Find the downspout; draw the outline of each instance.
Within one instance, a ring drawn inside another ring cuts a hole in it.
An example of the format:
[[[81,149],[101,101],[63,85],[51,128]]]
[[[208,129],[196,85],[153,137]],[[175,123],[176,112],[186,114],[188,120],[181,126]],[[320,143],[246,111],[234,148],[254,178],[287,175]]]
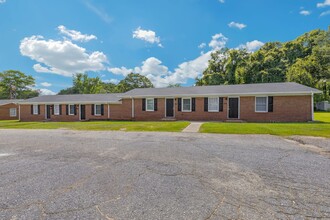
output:
[[[20,103],[18,106],[18,114],[19,118],[18,116],[19,121],[21,121],[21,117],[20,108]]]
[[[312,121],[314,121],[314,94],[315,93],[311,92],[311,109],[312,117]]]
[[[136,118],[135,117],[135,113],[134,109],[135,107],[134,98],[132,98],[132,119]]]
[[[108,119],[110,119],[110,104],[108,102]]]

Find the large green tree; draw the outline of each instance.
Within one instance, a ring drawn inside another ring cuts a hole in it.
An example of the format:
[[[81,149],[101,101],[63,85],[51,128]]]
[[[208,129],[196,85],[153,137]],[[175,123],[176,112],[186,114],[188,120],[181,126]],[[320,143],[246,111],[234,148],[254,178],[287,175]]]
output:
[[[279,82],[292,81],[320,89],[324,92],[320,99],[329,99],[328,83],[330,80],[330,27],[328,31],[320,30],[314,30],[304,34],[296,39],[284,43],[278,42],[270,42],[265,44],[257,51],[250,53],[241,49],[223,49],[213,52],[209,61],[208,66],[203,73],[202,77],[196,79],[196,85],[213,85],[230,84],[253,83],[260,83]]]
[[[35,79],[31,76],[29,76],[19,71],[15,70],[8,70],[6,71],[0,72],[0,98],[5,99],[22,99],[35,97],[39,95],[39,91],[32,89],[35,85]]]
[[[152,88],[154,87],[150,80],[146,77],[142,75],[135,73],[130,73],[122,80],[118,83],[117,88],[117,92],[124,92],[137,88]]]
[[[73,76],[73,86],[66,89],[60,90],[59,94],[90,94],[105,93],[105,91],[103,87],[103,83],[99,77],[90,77],[89,78],[87,74],[78,73]]]

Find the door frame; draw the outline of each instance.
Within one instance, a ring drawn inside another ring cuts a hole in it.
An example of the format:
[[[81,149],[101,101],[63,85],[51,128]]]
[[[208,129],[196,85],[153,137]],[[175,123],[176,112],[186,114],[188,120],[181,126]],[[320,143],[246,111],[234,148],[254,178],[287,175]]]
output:
[[[79,121],[86,120],[86,105],[84,104],[79,104],[79,120],[81,120]],[[82,113],[81,109],[83,105],[85,109],[84,108],[84,113],[85,119],[82,119]]]
[[[173,116],[171,117],[175,118],[175,98],[173,97],[166,97],[165,100],[165,118],[169,118],[167,115],[167,99],[172,99],[173,101]]]
[[[227,119],[240,119],[240,96],[230,96],[228,97],[227,98]],[[230,99],[233,98],[237,98],[238,100],[238,117],[236,118],[230,118],[229,115],[229,107],[230,103],[229,100]]]
[[[51,111],[51,105],[47,104],[45,104],[45,119],[47,120],[51,119],[51,114],[52,116]],[[49,118],[48,115],[48,109],[49,111]]]

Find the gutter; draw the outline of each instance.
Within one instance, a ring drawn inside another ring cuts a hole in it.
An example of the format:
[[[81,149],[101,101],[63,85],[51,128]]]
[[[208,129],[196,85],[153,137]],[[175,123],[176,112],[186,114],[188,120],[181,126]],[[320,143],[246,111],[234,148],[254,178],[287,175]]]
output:
[[[322,91],[316,90],[318,91],[314,91],[294,92],[272,92],[266,93],[266,92],[246,93],[217,93],[197,94],[178,94],[158,95],[146,95],[126,96],[118,96],[121,98],[131,99],[132,98],[143,98],[150,97],[157,98],[176,97],[197,97],[216,96],[256,96],[260,95],[273,96],[295,96],[310,95],[311,93],[315,94],[318,93],[322,93]]]

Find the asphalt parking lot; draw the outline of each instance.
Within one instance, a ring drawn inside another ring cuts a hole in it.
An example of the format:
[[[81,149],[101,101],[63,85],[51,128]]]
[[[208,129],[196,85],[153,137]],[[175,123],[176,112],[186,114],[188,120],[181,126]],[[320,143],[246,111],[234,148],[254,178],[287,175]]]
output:
[[[90,132],[63,130],[0,130],[0,219],[205,219],[323,219],[330,218],[330,162],[329,139],[302,139],[295,137],[288,139],[265,135],[223,135],[183,133]]]

